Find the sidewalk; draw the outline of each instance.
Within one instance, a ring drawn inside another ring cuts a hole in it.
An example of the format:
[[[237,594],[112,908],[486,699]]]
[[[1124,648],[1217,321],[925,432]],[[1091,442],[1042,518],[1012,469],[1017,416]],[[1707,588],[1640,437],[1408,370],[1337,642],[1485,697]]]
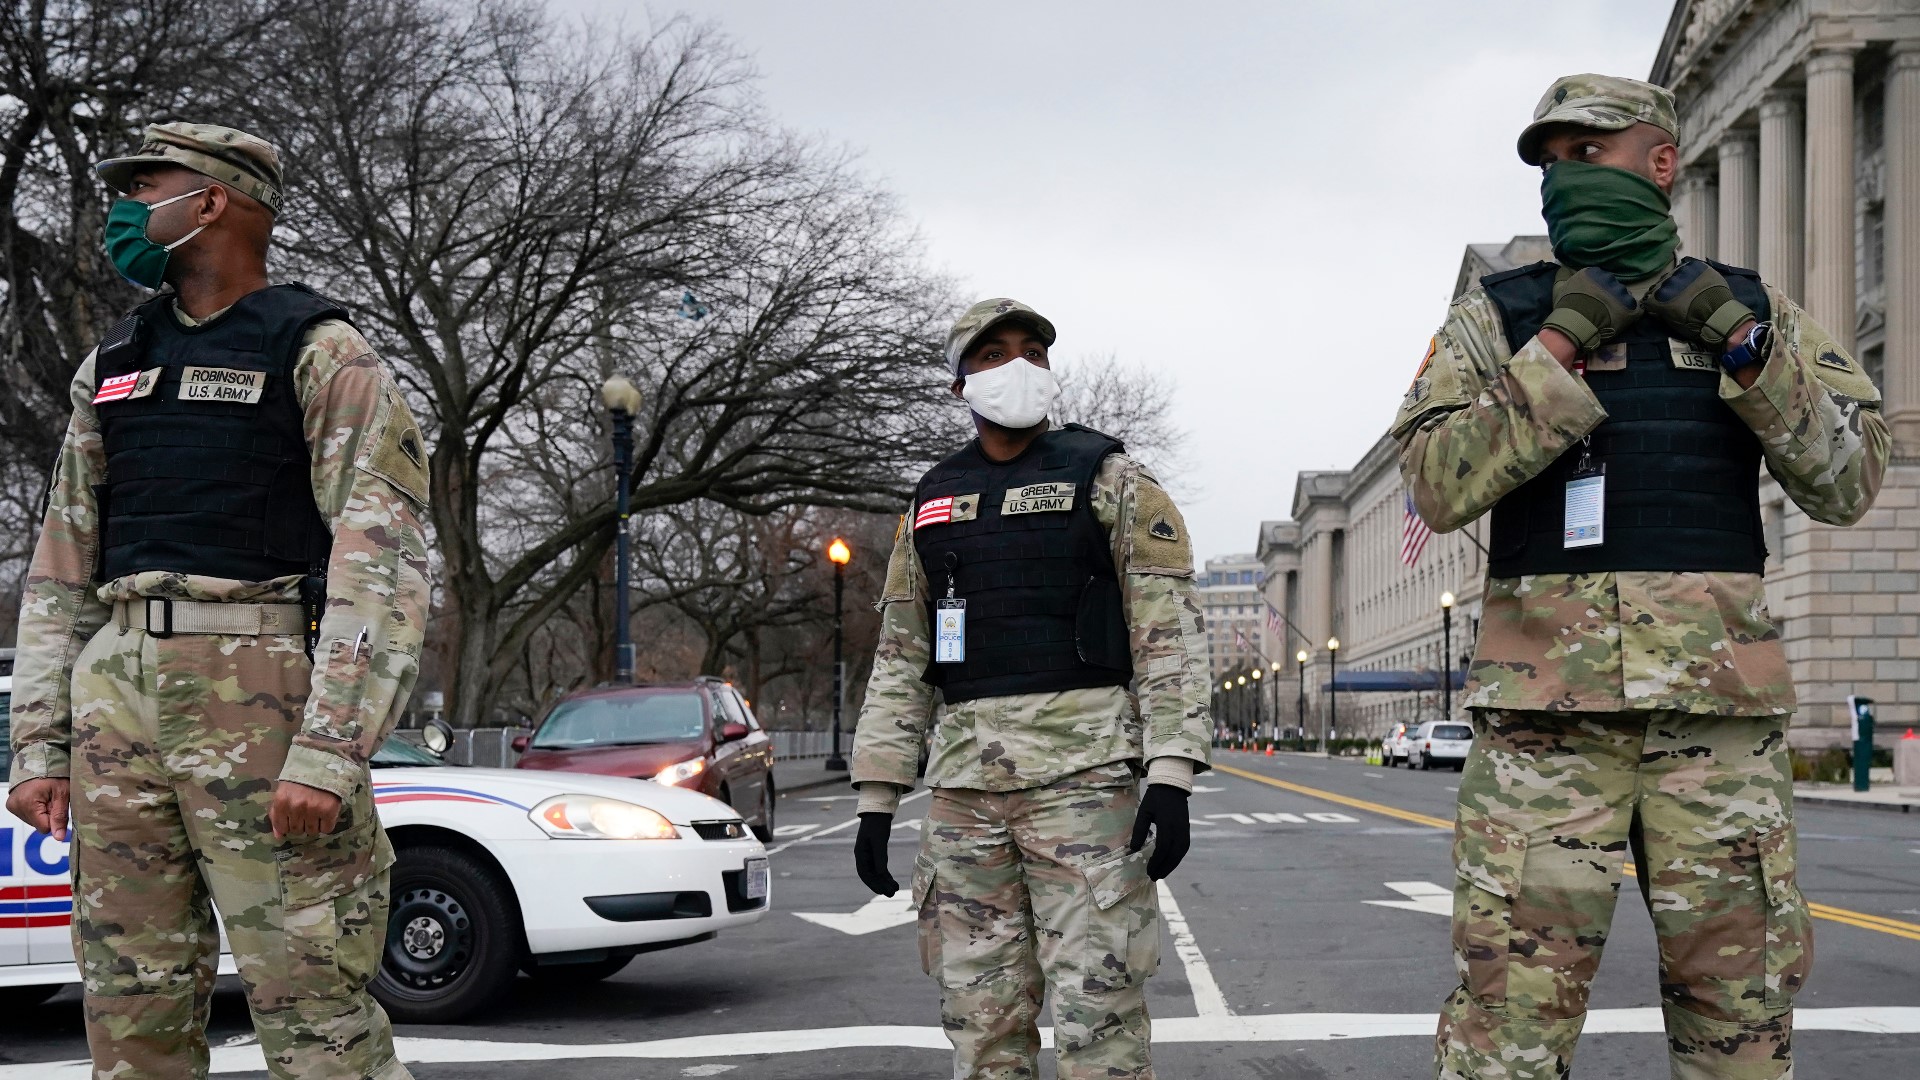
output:
[[[853,793],[847,772],[830,772],[825,769],[825,757],[806,757],[776,760],[773,769],[773,779],[776,790],[783,795],[831,786],[839,787],[845,793]]]
[[[1920,787],[1898,787],[1888,784],[1873,785],[1868,792],[1855,792],[1849,784],[1821,783],[1799,783],[1794,785],[1794,799],[1797,804],[1830,807],[1879,810],[1910,813],[1920,808]]]

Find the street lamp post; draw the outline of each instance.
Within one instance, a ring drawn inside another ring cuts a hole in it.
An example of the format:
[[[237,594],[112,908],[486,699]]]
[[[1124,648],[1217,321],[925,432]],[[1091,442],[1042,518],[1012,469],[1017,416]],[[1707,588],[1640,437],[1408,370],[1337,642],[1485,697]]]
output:
[[[1304,687],[1305,666],[1309,658],[1308,652],[1303,648],[1296,652],[1296,660],[1298,668],[1298,692],[1297,721],[1298,727],[1297,736],[1302,739],[1304,749],[1304,734],[1306,697]]]
[[[1270,661],[1268,684],[1270,688],[1273,718],[1272,719],[1270,733],[1273,742],[1278,743],[1279,737],[1281,712],[1279,705],[1278,672],[1280,668],[1280,661]]]
[[[1333,732],[1337,730],[1337,656],[1340,645],[1338,637],[1330,637],[1327,644],[1330,656],[1329,704],[1328,723],[1323,726],[1323,750],[1328,757],[1332,756],[1330,741]]]
[[[1243,748],[1246,744],[1246,729],[1247,707],[1244,703],[1245,694],[1241,694],[1237,700],[1241,701],[1238,718]],[[1236,688],[1246,686],[1247,677],[1243,674],[1236,678],[1235,683]]]
[[[1443,722],[1451,719],[1451,685],[1452,663],[1450,639],[1452,609],[1455,601],[1454,595],[1449,591],[1444,591],[1440,599],[1443,619],[1443,661],[1441,673],[1442,693],[1442,713],[1441,718]]]
[[[1255,682],[1253,688],[1253,712],[1252,735],[1256,745],[1264,722],[1264,699],[1260,692],[1259,682],[1262,678],[1263,672],[1260,667],[1255,666],[1250,673],[1251,677]]]
[[[842,721],[844,698],[843,624],[842,613],[845,568],[851,557],[850,547],[840,538],[836,537],[828,547],[828,556],[834,567],[834,659],[833,682],[832,751],[825,764],[827,771],[846,772],[849,766],[842,754]]]
[[[642,393],[624,376],[616,374],[607,379],[601,388],[603,401],[610,411],[613,424],[612,436],[616,477],[616,578],[615,582],[616,682],[629,685],[634,682],[635,660],[630,634],[629,591],[629,544],[627,524],[629,517],[629,494],[632,448],[632,421],[642,401]]]

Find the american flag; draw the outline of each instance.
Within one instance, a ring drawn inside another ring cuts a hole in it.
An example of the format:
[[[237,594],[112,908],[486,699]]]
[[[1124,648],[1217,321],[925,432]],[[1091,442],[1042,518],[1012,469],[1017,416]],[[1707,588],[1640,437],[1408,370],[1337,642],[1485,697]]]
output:
[[[1403,503],[1404,511],[1402,541],[1400,557],[1403,564],[1410,567],[1416,563],[1434,533],[1416,513],[1410,494],[1403,494]]]
[[[1271,640],[1275,642],[1285,642],[1283,631],[1284,622],[1278,610],[1269,603],[1266,607],[1266,624]]]

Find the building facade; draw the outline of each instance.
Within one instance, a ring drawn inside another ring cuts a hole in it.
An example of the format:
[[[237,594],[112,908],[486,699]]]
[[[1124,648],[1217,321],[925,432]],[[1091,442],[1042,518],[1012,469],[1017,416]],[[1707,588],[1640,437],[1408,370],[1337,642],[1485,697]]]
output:
[[[1847,694],[1876,698],[1881,724],[1902,729],[1920,723],[1920,0],[1685,0],[1675,5],[1651,78],[1673,89],[1679,106],[1683,171],[1675,203],[1684,252],[1757,269],[1848,346],[1882,390],[1896,453],[1874,510],[1860,524],[1841,530],[1810,521],[1769,479],[1762,488],[1769,547],[1768,603],[1786,644],[1801,702],[1792,741],[1808,746],[1845,739]]]
[[[1261,590],[1264,582],[1264,568],[1252,554],[1237,554],[1208,559],[1198,590],[1208,637],[1209,667],[1217,683],[1223,675],[1247,671],[1263,662],[1262,657],[1268,650]]]

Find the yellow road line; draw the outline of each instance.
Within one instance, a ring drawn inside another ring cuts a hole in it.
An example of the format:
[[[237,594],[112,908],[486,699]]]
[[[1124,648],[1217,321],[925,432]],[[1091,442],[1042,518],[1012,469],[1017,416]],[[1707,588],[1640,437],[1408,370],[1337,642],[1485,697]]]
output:
[[[1216,763],[1212,768],[1221,772],[1306,796],[1397,819],[1444,830],[1453,830],[1454,822],[1370,801],[1293,783],[1226,765]],[[1920,942],[1920,924],[1912,923],[1809,901],[1808,910],[1814,917],[1863,929],[1871,930]],[[1638,869],[1629,861],[1624,868],[1628,875],[1635,875]]]

